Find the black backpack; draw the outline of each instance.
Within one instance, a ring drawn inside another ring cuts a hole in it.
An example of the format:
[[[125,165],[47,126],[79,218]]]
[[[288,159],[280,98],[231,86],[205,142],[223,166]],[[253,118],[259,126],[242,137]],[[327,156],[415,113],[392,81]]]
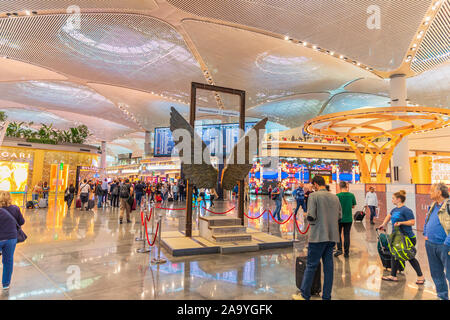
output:
[[[26,208],[29,209],[34,209],[34,205],[33,201],[28,201],[26,204]]]
[[[125,184],[120,187],[120,198],[125,198],[125,199],[130,197],[130,186],[126,184]]]

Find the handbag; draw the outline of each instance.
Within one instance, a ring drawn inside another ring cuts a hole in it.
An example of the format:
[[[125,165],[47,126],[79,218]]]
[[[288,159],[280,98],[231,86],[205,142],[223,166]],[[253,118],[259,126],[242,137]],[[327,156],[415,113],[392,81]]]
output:
[[[7,210],[3,208],[0,209],[3,210],[16,222],[17,232],[17,243],[21,243],[25,241],[27,239],[27,235],[25,234],[21,228],[21,227],[17,222],[17,221],[13,215]]]

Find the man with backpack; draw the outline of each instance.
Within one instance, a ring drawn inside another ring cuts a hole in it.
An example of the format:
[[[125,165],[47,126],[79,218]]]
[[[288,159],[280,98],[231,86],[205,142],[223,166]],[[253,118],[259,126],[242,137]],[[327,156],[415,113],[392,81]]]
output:
[[[449,300],[447,281],[450,283],[450,204],[448,187],[443,183],[432,185],[430,192],[430,198],[434,201],[429,210],[426,217],[423,233],[426,241],[425,244],[430,270],[431,276],[435,285],[438,297],[443,300]]]
[[[306,212],[305,200],[305,196],[303,186],[303,184],[301,184],[293,191],[293,195],[295,199],[297,204],[294,215],[297,217],[297,214],[300,207],[301,206],[303,211]]]
[[[111,207],[118,207],[119,205],[119,185],[118,181],[114,180],[110,187],[111,199],[111,203],[110,201]]]
[[[133,198],[133,188],[130,183],[129,179],[126,179],[124,183],[120,187],[119,198],[120,196],[120,214],[119,223],[122,224],[123,222],[124,213],[126,210],[126,213],[127,223],[131,223],[130,217],[131,209],[132,205],[130,205],[130,198]]]

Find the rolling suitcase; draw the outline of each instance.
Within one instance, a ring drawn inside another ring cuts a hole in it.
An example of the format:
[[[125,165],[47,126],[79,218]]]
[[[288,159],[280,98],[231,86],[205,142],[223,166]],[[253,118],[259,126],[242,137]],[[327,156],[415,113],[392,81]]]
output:
[[[376,229],[378,241],[377,242],[377,247],[380,258],[383,266],[386,270],[391,269],[391,254],[389,250],[388,243],[388,235],[385,233],[380,233],[378,229]],[[398,271],[400,272],[404,270],[404,269],[400,263]]]
[[[26,206],[27,209],[34,209],[34,202],[32,201],[27,201]]]
[[[306,257],[297,257],[296,260],[295,272],[296,278],[296,285],[299,290],[301,289],[302,282],[304,273],[306,269],[306,265],[307,259]],[[319,264],[316,270],[313,282],[311,288],[311,295],[320,295],[321,289],[321,264],[319,261]]]
[[[366,214],[365,213],[364,209],[360,211],[357,211],[354,215],[354,220],[357,221],[363,221],[364,218]]]
[[[39,198],[38,207],[41,208],[46,208],[48,207],[48,203],[47,199],[41,198],[40,200]]]
[[[81,199],[78,198],[76,201],[76,208],[81,208],[82,202],[81,204]]]

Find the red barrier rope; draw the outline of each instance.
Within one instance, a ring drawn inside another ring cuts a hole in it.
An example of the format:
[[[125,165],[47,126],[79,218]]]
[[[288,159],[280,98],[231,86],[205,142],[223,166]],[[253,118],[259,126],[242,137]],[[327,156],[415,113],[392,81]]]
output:
[[[265,210],[257,217],[252,217],[248,216],[244,211],[244,215],[249,219],[258,219],[262,216],[267,212],[267,209]]]
[[[297,228],[300,234],[304,235],[305,234],[309,231],[310,225],[309,223],[305,231],[303,232],[301,231],[298,225],[297,219],[295,219],[295,216],[294,218],[296,225]]]
[[[144,225],[144,212],[141,210],[140,214],[141,212],[141,221],[143,227]]]
[[[156,207],[156,209],[171,210],[177,211],[178,210],[186,210],[186,208],[168,208],[160,207]]]
[[[155,244],[156,238],[158,234],[159,226],[159,222],[157,225],[155,235],[152,243],[150,242],[148,234],[147,226],[147,222],[145,219],[145,232],[148,244],[150,245],[148,246],[153,246]]]
[[[232,208],[225,212],[220,213],[218,212],[214,212],[210,210],[209,210],[205,207],[202,208],[209,212],[215,214],[225,214],[235,209],[235,207]]]
[[[153,208],[150,208],[150,214],[148,218],[147,217],[147,221],[151,221],[150,220],[152,216],[152,214]]]
[[[273,217],[275,216],[273,216],[271,211],[269,209],[269,212],[274,221],[278,224],[282,225],[288,222],[291,218],[293,215],[293,211],[291,214],[284,222],[280,222]]]

